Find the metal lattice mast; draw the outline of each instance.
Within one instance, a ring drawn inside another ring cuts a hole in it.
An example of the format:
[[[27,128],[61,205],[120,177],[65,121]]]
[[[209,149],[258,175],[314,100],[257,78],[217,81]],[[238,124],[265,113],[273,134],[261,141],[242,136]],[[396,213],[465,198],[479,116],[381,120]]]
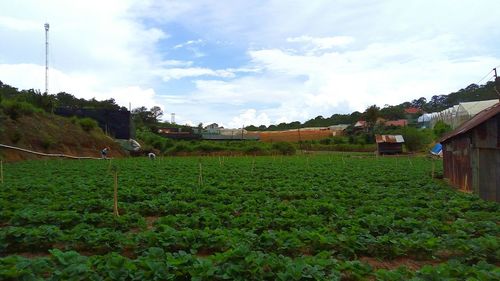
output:
[[[47,23],[44,24],[45,32],[45,56],[46,54],[45,63],[45,93],[48,94],[48,50],[49,52],[48,47],[49,47],[48,42],[48,38],[49,24]]]

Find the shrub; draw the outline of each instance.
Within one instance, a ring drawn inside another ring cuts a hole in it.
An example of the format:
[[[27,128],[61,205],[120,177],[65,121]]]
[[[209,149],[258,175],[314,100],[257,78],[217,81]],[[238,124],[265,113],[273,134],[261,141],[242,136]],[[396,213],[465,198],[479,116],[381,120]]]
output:
[[[245,154],[252,155],[259,155],[266,154],[266,149],[256,144],[252,145],[250,145],[242,149]]]
[[[435,125],[433,129],[433,132],[435,136],[437,139],[441,137],[446,133],[452,130],[451,126],[447,124],[440,120]]]
[[[6,114],[13,120],[17,120],[20,117],[26,115],[31,115],[36,112],[41,112],[41,110],[35,107],[31,104],[26,102],[20,102],[12,100],[3,100],[1,104],[4,112]]]
[[[46,135],[42,135],[40,139],[41,146],[45,149],[47,149],[53,146],[56,142],[51,136],[44,134]]]
[[[203,152],[212,152],[224,150],[224,147],[223,147],[219,145],[208,143],[201,143],[195,147],[195,150]]]
[[[78,124],[82,127],[82,129],[88,132],[92,130],[93,129],[98,127],[98,124],[96,120],[86,117],[87,118],[82,118],[78,120]]]
[[[404,131],[403,136],[405,141],[405,145],[408,151],[412,151],[413,152],[422,150],[428,146],[431,142],[432,140],[432,136],[431,138],[432,131],[427,129],[421,130],[411,127],[406,127]]]
[[[295,146],[292,144],[288,142],[277,142],[272,145],[272,149],[276,150],[282,154],[285,155],[291,155],[295,154],[296,150]]]
[[[178,142],[180,143],[177,143],[172,147],[167,151],[174,153],[179,152],[191,152],[193,150],[191,146],[190,146],[186,143],[182,142]]]
[[[173,141],[170,139],[160,136],[148,131],[143,130],[137,132],[137,138],[143,142],[147,145],[151,146],[156,149],[162,152],[165,152],[174,145]]]

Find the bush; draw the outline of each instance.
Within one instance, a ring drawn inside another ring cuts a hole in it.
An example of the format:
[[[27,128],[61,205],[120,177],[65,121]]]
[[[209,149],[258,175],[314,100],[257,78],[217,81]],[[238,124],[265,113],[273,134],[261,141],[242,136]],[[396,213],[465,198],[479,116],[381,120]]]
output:
[[[165,152],[174,145],[174,144],[172,140],[158,135],[148,131],[143,130],[137,132],[137,138],[146,144],[162,152],[163,153]]]
[[[444,134],[452,130],[451,126],[447,124],[440,120],[435,125],[433,129],[433,132],[436,138],[437,139],[441,138]]]
[[[411,127],[406,127],[404,131],[403,136],[405,141],[405,145],[408,151],[414,152],[416,151],[420,151],[426,148],[432,141],[432,131],[428,129],[421,130]]]
[[[16,120],[20,117],[26,115],[31,115],[37,112],[42,112],[42,110],[35,107],[31,104],[26,102],[20,102],[12,100],[3,100],[1,104],[2,107],[5,114],[7,114],[12,120]]]
[[[182,152],[190,152],[193,150],[192,147],[187,144],[183,142],[178,142],[180,143],[177,143],[167,151],[173,153]]]
[[[87,118],[82,118],[78,120],[78,124],[81,126],[84,131],[88,132],[98,127],[98,122],[95,120],[91,118],[85,117]]]
[[[243,152],[248,155],[260,155],[267,154],[268,151],[263,147],[256,144],[254,144],[243,148]]]
[[[203,152],[212,152],[225,150],[223,149],[225,148],[219,145],[208,143],[201,143],[195,147],[195,150]]]
[[[41,140],[41,146],[45,149],[47,149],[51,147],[56,143],[53,138],[47,135],[43,136],[42,135],[40,142]]]
[[[282,154],[285,155],[291,155],[295,154],[296,150],[295,146],[292,144],[288,142],[277,142],[272,145],[272,149],[276,150]]]

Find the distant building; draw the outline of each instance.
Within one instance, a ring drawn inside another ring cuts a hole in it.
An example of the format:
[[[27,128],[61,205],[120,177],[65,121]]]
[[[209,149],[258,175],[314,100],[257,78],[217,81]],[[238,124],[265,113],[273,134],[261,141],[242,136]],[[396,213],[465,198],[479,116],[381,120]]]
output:
[[[471,119],[467,121],[453,131],[443,137],[440,141],[443,146],[443,155],[444,177],[448,179],[452,185],[462,190],[472,192],[478,194],[482,199],[500,202],[500,103],[497,103],[480,112]]]
[[[404,127],[408,125],[408,121],[405,119],[401,119],[397,120],[386,121],[383,123],[386,127],[387,126]]]
[[[386,154],[398,154],[403,152],[403,145],[404,141],[403,136],[399,135],[375,135],[375,137],[377,145],[377,152],[379,155]]]
[[[173,127],[169,128],[162,128],[158,129],[158,133],[164,137],[172,139],[193,140],[202,138],[201,137],[201,135],[193,132],[189,130],[185,131],[182,130],[182,128],[176,127]]]
[[[332,136],[340,136],[344,134],[344,131],[350,126],[347,124],[339,124],[337,125],[333,125],[328,127],[331,132],[332,130]]]
[[[404,109],[404,112],[407,114],[418,114],[422,113],[422,109],[414,107],[411,107]]]
[[[368,126],[367,122],[363,120],[360,120],[358,121],[354,124],[355,129],[356,128],[367,128]]]

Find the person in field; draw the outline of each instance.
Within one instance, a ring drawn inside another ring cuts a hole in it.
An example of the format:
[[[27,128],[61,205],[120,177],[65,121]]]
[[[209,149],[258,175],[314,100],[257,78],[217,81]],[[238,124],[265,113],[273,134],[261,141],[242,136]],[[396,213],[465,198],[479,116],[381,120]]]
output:
[[[157,156],[153,153],[152,152],[148,153],[148,155],[149,159],[154,160],[156,157]]]
[[[110,147],[105,147],[105,148],[101,150],[101,155],[102,159],[107,159],[107,155],[110,149],[108,148]]]

